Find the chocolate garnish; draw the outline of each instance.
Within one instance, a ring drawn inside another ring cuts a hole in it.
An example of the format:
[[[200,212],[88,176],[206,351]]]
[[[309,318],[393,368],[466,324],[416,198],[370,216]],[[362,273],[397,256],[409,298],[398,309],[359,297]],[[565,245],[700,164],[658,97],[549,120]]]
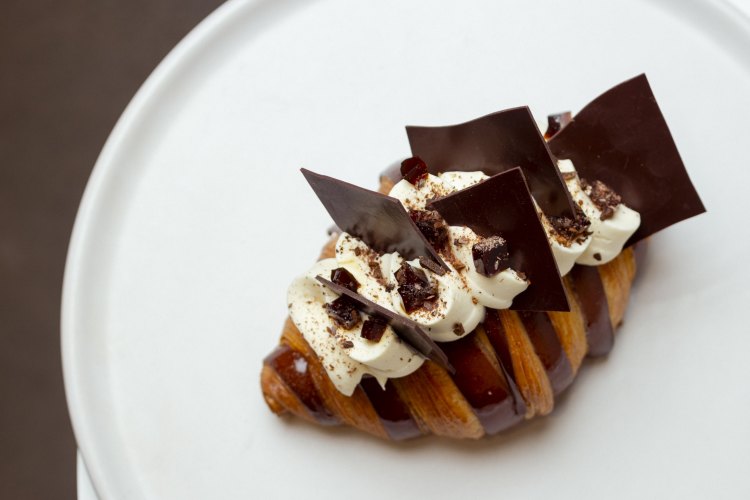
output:
[[[544,139],[549,139],[557,133],[572,120],[572,113],[569,111],[565,111],[560,113],[548,115],[548,125],[547,129],[544,134]]]
[[[400,171],[402,178],[415,185],[421,180],[427,177],[428,173],[428,168],[424,161],[419,156],[415,156],[404,160],[403,160],[400,166]]]
[[[483,276],[491,277],[510,267],[510,261],[507,243],[504,239],[498,236],[491,236],[480,241],[472,246],[472,256],[476,271]]]
[[[491,176],[521,166],[534,198],[546,215],[574,217],[574,203],[546,144],[527,106],[498,112],[461,124],[442,127],[406,127],[412,153],[424,159],[431,174],[449,171],[482,171]]]
[[[447,274],[445,270],[432,261],[421,256],[418,260],[421,266],[440,276]]]
[[[614,214],[616,207],[622,203],[621,197],[611,188],[599,180],[595,180],[591,185],[585,178],[580,179],[581,186],[584,191],[589,197],[594,205],[601,211],[600,220],[605,220],[611,218]]]
[[[383,321],[390,325],[399,337],[422,355],[453,374],[454,369],[450,364],[444,352],[421,328],[416,322],[387,309],[357,293],[353,292],[318,275],[317,280],[336,293],[343,295],[353,300],[359,310]]]
[[[590,179],[598,179],[610,186],[621,196],[624,203],[641,214],[641,225],[626,244],[633,244],[668,226],[704,212],[705,208],[691,182],[670,132],[645,75],[641,74],[614,87],[595,99],[574,116],[573,120],[549,141],[550,150],[559,158],[572,160],[580,176]]]
[[[520,168],[515,168],[502,174],[498,174],[480,183],[432,202],[428,207],[437,210],[448,224],[468,226],[481,236],[487,237],[502,234],[511,247],[510,264],[514,270],[525,273],[530,281],[529,287],[513,299],[511,309],[520,310],[555,311],[569,311],[567,297],[544,229],[542,225]]]
[[[335,321],[338,325],[347,330],[353,328],[358,325],[361,319],[359,314],[353,302],[344,296],[345,297],[340,297],[329,303],[325,304],[325,309],[328,316]]]
[[[352,291],[355,292],[357,291],[360,285],[359,283],[349,271],[344,268],[339,267],[331,271],[331,281],[339,285],[343,286]]]
[[[387,325],[384,321],[374,318],[368,318],[363,324],[361,332],[361,337],[374,342],[379,342],[383,335],[386,329]]]
[[[411,218],[430,244],[438,251],[445,248],[448,238],[447,226],[441,216],[436,211],[430,210],[409,210],[409,214]]]
[[[406,262],[402,262],[401,267],[396,271],[395,276],[398,286],[397,290],[402,299],[406,312],[411,313],[425,306],[429,302],[434,302],[438,297],[438,288],[427,276],[423,270],[413,267]]]
[[[581,208],[577,208],[575,220],[568,217],[561,217],[549,216],[548,220],[554,230],[557,241],[566,246],[574,242],[581,243],[590,235],[593,234],[589,231],[590,221]]]
[[[447,268],[437,252],[424,237],[401,204],[397,199],[344,182],[334,178],[318,174],[305,169],[300,169],[336,224],[344,231],[360,239],[375,251],[386,253],[397,251],[404,259],[411,260],[426,255],[443,267]]]

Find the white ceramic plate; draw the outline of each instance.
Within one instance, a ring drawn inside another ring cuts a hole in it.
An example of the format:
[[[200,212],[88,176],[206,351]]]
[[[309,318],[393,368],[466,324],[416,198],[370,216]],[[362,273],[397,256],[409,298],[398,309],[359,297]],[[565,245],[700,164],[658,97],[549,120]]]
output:
[[[459,1],[274,1],[231,1],[206,20],[169,55],[134,98],[107,142],[86,190],[73,235],[66,273],[63,310],[63,350],[66,386],[76,437],[101,498],[164,499],[490,497],[519,498],[748,497],[746,466],[750,461],[750,329],[743,311],[750,300],[749,236],[750,174],[746,150],[750,106],[750,23],[719,2],[564,2]],[[529,104],[540,120],[549,112],[579,108],[603,90],[645,70],[709,213],[656,235],[614,352],[605,360],[589,363],[553,415],[493,439],[459,443],[430,438],[396,446],[348,430],[326,430],[271,415],[261,397],[258,378],[263,356],[275,345],[285,314],[285,286],[314,260],[330,221],[297,170],[301,165],[374,188],[378,170],[409,152],[402,125],[452,123],[511,106]]]

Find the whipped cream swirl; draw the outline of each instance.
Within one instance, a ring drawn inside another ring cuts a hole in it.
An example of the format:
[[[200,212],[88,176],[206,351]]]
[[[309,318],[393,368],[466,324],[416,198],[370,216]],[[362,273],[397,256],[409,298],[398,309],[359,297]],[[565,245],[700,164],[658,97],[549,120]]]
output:
[[[358,293],[383,307],[414,320],[436,341],[445,342],[456,340],[471,332],[484,320],[485,308],[503,309],[511,307],[513,298],[528,287],[528,283],[516,270],[508,269],[489,277],[476,271],[471,248],[482,239],[468,227],[448,226],[448,249],[452,257],[445,260],[449,271],[439,274],[425,267],[416,259],[406,263],[424,274],[436,286],[437,298],[428,306],[407,312],[396,275],[404,262],[403,257],[397,253],[379,255],[360,240],[346,233],[339,235],[335,249],[335,257],[318,261],[305,275],[294,280],[288,291],[289,316],[320,359],[331,380],[341,393],[351,395],[364,375],[372,375],[383,387],[388,378],[403,377],[417,370],[424,363],[424,358],[398,337],[391,327],[387,327],[379,341],[367,340],[361,336],[362,325],[369,317],[361,312],[361,321],[354,327],[346,329],[337,324],[328,314],[325,306],[338,296],[316,280],[317,275],[330,279],[333,269],[345,268],[359,283]],[[590,265],[603,264],[616,257],[629,237],[635,232],[640,222],[639,214],[621,204],[617,206],[611,217],[601,221],[601,212],[585,192],[571,162],[564,160],[557,164],[566,175],[566,183],[574,199],[591,221],[591,233],[576,241],[561,241],[550,221],[538,210],[561,274],[566,274],[575,263]],[[488,178],[483,172],[447,172],[439,175],[429,175],[415,186],[404,179],[393,186],[389,195],[398,199],[407,210],[424,210],[428,201],[474,185]]]
[[[567,265],[566,258],[570,259],[572,255],[578,253],[574,261],[579,264],[593,266],[604,264],[609,262],[619,255],[628,239],[633,235],[640,225],[640,214],[622,203],[613,208],[613,213],[608,217],[603,217],[603,212],[592,200],[584,188],[572,162],[568,160],[558,160],[558,165],[573,199],[581,208],[591,223],[589,229],[592,234],[585,244],[579,245],[573,244],[567,250],[567,256],[563,250],[559,250],[560,257],[556,254],[555,241],[552,245],[559,267],[563,264]],[[562,275],[567,274],[572,265],[564,273],[560,270]]]

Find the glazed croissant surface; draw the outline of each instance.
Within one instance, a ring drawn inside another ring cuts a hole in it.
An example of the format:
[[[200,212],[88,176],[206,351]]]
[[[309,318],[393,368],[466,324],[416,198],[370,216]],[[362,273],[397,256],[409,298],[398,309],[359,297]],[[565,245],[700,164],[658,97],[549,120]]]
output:
[[[497,433],[533,416],[549,414],[553,409],[555,398],[572,383],[584,358],[606,354],[612,348],[615,328],[622,322],[636,270],[636,252],[630,247],[609,263],[594,267],[576,265],[563,280],[571,307],[570,312],[536,312],[487,309],[485,321],[470,334],[456,341],[440,344],[456,373],[450,374],[431,361],[426,361],[420,369],[408,376],[389,380],[384,391],[373,378],[364,378],[351,397],[345,396],[336,389],[316,355],[291,320],[286,320],[278,347],[264,360],[261,376],[262,391],[269,408],[278,415],[291,414],[322,425],[349,425],[384,439],[403,440],[430,433],[451,438],[476,438]],[[334,256],[335,235],[323,249],[320,259]],[[388,192],[391,186],[388,179],[382,178],[380,192]]]

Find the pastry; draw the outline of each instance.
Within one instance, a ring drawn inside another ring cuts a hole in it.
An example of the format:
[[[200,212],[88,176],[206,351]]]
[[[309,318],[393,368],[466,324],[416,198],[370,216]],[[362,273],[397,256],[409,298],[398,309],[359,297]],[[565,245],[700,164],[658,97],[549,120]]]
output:
[[[568,113],[550,116],[550,126],[543,137],[526,107],[514,108],[449,127],[406,127],[413,156],[381,175],[379,193],[305,170],[304,175],[337,225],[315,265],[288,288],[289,315],[278,346],[264,359],[260,385],[269,408],[278,415],[291,414],[321,425],[349,425],[384,439],[401,440],[431,434],[454,438],[476,438],[497,433],[533,417],[551,413],[556,397],[572,383],[585,357],[606,355],[613,347],[615,329],[622,321],[645,241],[653,233],[705,210],[689,179],[644,74],[604,92],[575,116]]]

